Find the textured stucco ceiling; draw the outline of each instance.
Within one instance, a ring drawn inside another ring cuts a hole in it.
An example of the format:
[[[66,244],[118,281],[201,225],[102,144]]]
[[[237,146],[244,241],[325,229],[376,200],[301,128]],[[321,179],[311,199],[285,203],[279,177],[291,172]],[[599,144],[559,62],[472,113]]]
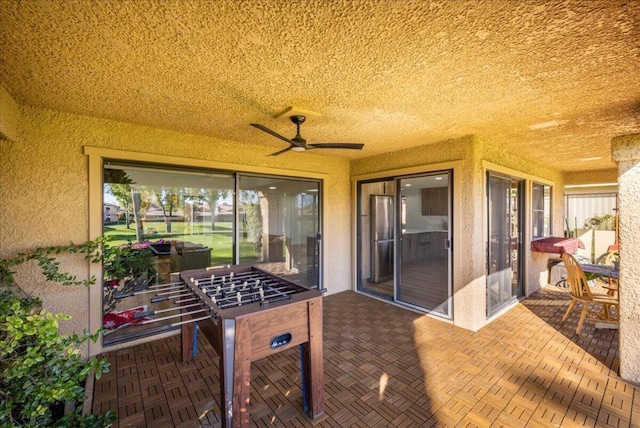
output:
[[[615,167],[610,158],[611,137],[640,132],[640,1],[599,0],[571,1],[437,1],[415,0],[347,1],[232,0],[228,1],[32,1],[0,0],[0,83],[19,103],[255,144],[278,150],[287,144],[248,125],[257,121],[290,138],[295,134],[292,123],[272,117],[291,105],[321,113],[303,125],[302,135],[310,142],[364,142],[363,152],[330,150],[322,154],[354,158],[432,143],[472,133],[531,158],[566,171]],[[557,126],[533,130],[529,126],[556,121]],[[578,161],[598,156],[602,160]]]

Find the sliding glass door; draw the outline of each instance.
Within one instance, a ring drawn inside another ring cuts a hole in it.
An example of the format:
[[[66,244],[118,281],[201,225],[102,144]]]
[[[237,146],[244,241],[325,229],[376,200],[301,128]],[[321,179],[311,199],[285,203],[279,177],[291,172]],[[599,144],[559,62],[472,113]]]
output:
[[[451,171],[443,171],[416,176],[391,178],[359,184],[358,191],[358,259],[359,263],[358,280],[358,290],[447,318],[451,318]]]
[[[491,173],[487,173],[488,221],[488,232],[489,236],[487,252],[488,258],[487,293],[487,316],[491,316],[515,300],[523,294],[522,263],[522,251],[523,199],[524,181]]]
[[[398,179],[398,186],[400,197],[400,214],[399,253],[396,295],[397,301],[449,318],[451,314],[451,290],[450,281],[451,247],[450,172]]]
[[[395,212],[396,208],[395,197],[395,182],[391,180],[380,181],[360,184],[359,189],[359,225],[358,232],[359,262],[358,289],[390,299],[394,298],[395,242]]]

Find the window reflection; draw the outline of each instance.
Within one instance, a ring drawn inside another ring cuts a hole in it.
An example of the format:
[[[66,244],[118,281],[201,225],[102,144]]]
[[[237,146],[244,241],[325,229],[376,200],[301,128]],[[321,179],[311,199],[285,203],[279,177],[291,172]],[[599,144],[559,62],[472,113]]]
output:
[[[275,177],[255,176],[205,170],[179,170],[169,167],[106,161],[104,166],[103,235],[108,239],[103,274],[103,297],[104,325],[107,330],[103,340],[106,345],[166,331],[171,321],[161,322],[151,316],[143,316],[148,310],[169,310],[173,305],[170,300],[159,302],[151,301],[156,294],[151,288],[171,283],[172,274],[186,270],[241,263],[254,264],[302,285],[318,288],[319,254],[319,203],[320,185],[318,181]],[[239,191],[236,196],[236,178]]]
[[[258,177],[241,175],[239,181],[239,257],[240,263],[259,263],[262,268],[300,284],[312,287],[318,286],[319,252],[319,183],[303,180],[286,179],[278,177]]]

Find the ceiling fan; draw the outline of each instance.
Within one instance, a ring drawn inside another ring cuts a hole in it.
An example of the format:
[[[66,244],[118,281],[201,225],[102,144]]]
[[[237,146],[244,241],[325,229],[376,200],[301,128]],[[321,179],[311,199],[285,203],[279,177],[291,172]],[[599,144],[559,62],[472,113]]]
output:
[[[350,149],[361,150],[365,144],[359,143],[323,143],[307,144],[305,139],[300,134],[300,125],[305,122],[306,118],[304,115],[293,115],[289,118],[296,126],[296,136],[290,139],[283,136],[268,128],[263,125],[255,123],[251,123],[251,125],[273,136],[289,143],[290,146],[277,152],[270,154],[270,156],[277,156],[290,150],[298,152],[314,149]]]

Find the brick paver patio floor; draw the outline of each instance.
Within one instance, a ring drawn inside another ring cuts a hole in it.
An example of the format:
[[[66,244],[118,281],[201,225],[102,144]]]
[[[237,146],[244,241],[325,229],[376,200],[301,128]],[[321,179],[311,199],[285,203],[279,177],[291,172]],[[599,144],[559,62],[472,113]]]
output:
[[[507,313],[476,333],[458,328],[445,322],[353,292],[338,293],[324,298],[324,343],[325,415],[313,421],[302,410],[298,350],[287,350],[252,364],[251,397],[251,426],[316,427],[584,427],[640,427],[640,386],[631,384],[618,377],[618,332],[614,330],[596,330],[592,321],[587,321],[580,335],[575,334],[577,311],[563,324],[560,320],[569,302],[566,292],[551,286],[532,295]],[[108,353],[112,371],[94,384],[93,412],[116,410],[119,418],[113,427],[220,427],[218,358],[208,342],[200,334],[197,357],[188,363],[181,362],[178,336]]]

